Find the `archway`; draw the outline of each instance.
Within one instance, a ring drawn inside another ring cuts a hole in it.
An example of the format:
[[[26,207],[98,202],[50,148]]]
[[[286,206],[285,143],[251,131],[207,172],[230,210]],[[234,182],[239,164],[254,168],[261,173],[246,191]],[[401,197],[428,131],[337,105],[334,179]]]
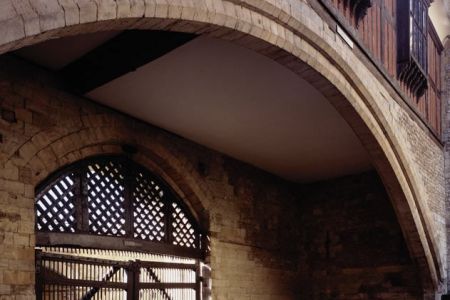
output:
[[[153,299],[157,298],[178,299],[200,299],[202,294],[202,285],[200,281],[204,267],[202,261],[206,255],[207,243],[206,235],[182,200],[175,194],[167,184],[146,169],[126,157],[116,156],[102,156],[83,160],[59,170],[41,183],[37,189],[35,209],[36,213],[36,241],[37,251],[36,299],[61,298],[89,299],[98,297],[109,299]]]
[[[101,2],[98,6],[93,3],[86,5],[61,7],[55,2],[34,8],[40,13],[33,12],[19,16],[12,5],[5,10],[8,15],[7,30],[8,34],[3,36],[4,42],[0,49],[4,52],[54,37],[60,37],[73,34],[110,29],[152,29],[191,32],[217,37],[237,43],[270,57],[294,71],[319,89],[343,116],[355,131],[371,155],[372,160],[389,192],[395,208],[412,256],[421,268],[425,286],[429,288],[437,287],[441,278],[442,267],[433,224],[427,211],[426,203],[421,199],[426,197],[426,192],[420,186],[418,176],[414,174],[415,168],[411,166],[411,157],[402,137],[395,132],[395,128],[380,103],[378,91],[372,77],[363,78],[359,72],[364,72],[360,64],[351,65],[350,59],[332,47],[338,41],[327,35],[326,27],[315,26],[316,22],[324,25],[312,9],[302,2],[292,5],[287,0],[276,5],[266,2],[257,6],[245,1],[243,6],[230,2],[217,0],[207,4],[199,3],[150,3],[136,2],[119,5],[115,2]],[[340,42],[339,49],[345,53],[344,45]]]

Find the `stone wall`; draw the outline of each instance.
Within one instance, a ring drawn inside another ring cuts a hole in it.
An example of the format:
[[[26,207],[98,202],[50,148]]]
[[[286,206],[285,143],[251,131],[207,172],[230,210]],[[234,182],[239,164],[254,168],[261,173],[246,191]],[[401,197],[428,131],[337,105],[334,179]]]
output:
[[[418,271],[411,261],[401,230],[385,190],[377,174],[372,172],[314,184],[301,188],[300,217],[301,235],[299,269],[302,287],[299,299],[340,299],[344,300],[363,299],[423,299]]]
[[[450,189],[450,40],[448,36],[444,43],[444,49],[442,57],[442,79],[443,93],[442,98],[444,99],[443,108],[444,106],[443,127],[443,138],[445,145],[445,189],[447,193],[446,196],[446,202],[447,222],[446,226],[447,232],[447,238],[450,233],[449,217],[450,207],[450,197],[449,193]],[[450,241],[447,239],[447,261],[450,261]],[[447,291],[450,287],[450,282],[447,282]],[[447,265],[447,272],[450,271]]]
[[[0,135],[0,254],[0,299],[30,299],[34,297],[34,190],[37,184],[54,171],[67,164],[92,155],[122,153],[121,144],[136,145],[138,152],[133,159],[158,173],[169,182],[194,211],[203,226],[210,230],[212,256],[208,258],[213,269],[213,295],[215,299],[294,299],[294,280],[296,276],[296,263],[291,262],[296,256],[296,244],[284,241],[295,241],[297,226],[292,226],[295,217],[291,208],[296,202],[289,183],[181,138],[80,98],[72,96],[58,89],[58,83],[45,73],[3,56],[0,60]]]
[[[270,57],[284,65],[319,89],[338,110],[352,127],[368,151],[390,195],[412,256],[415,262],[420,265],[423,281],[430,294],[440,292],[446,281],[447,256],[445,218],[444,163],[442,145],[431,136],[428,129],[408,106],[405,101],[356,48],[352,48],[339,36],[331,19],[318,4],[318,0],[216,0],[201,1],[183,0],[129,0],[21,1],[5,0],[0,2],[0,53],[4,53],[21,47],[50,39],[69,35],[107,30],[140,29],[174,30],[197,33],[232,41]],[[35,152],[33,143],[26,143],[20,151],[24,155]],[[17,172],[13,167],[11,173]]]
[[[10,57],[0,57],[0,67],[0,228],[0,299],[34,299],[34,190],[36,185],[54,171],[67,164],[95,154],[121,153],[121,144],[135,145],[138,151],[134,159],[159,174],[171,184],[197,215],[202,225],[209,229],[211,237],[211,255],[209,259],[213,272],[213,299],[367,299],[395,299],[400,296],[415,299],[419,292],[417,273],[409,259],[400,229],[385,191],[377,176],[371,173],[305,187],[292,184],[179,137],[78,97],[66,93],[51,75]]]

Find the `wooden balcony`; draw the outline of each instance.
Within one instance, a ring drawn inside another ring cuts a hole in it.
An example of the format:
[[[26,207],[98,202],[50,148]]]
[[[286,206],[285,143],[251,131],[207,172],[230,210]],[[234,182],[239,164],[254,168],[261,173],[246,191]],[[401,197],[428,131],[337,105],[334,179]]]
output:
[[[363,1],[341,0],[318,0],[334,19],[352,39],[378,69],[405,101],[423,121],[437,138],[441,138],[442,107],[441,90],[441,55],[443,46],[427,13],[427,8],[430,4],[430,0],[421,0],[417,2],[412,2],[413,7],[409,7],[409,1],[399,0],[379,0]],[[420,26],[413,22],[414,16],[423,17],[426,21]],[[417,3],[421,3],[424,7],[416,7]]]

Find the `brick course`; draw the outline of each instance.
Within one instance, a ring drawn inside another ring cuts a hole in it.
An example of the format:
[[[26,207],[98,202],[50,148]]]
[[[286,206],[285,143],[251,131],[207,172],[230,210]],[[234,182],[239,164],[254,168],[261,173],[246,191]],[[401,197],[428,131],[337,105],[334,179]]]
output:
[[[59,167],[92,155],[121,153],[123,144],[135,145],[139,152],[132,158],[159,174],[171,184],[192,209],[202,225],[209,230],[211,238],[211,255],[208,259],[213,269],[213,295],[215,299],[322,299],[358,299],[377,296],[377,299],[395,299],[400,296],[419,300],[420,288],[419,273],[410,260],[394,212],[378,176],[374,173],[308,186],[300,186],[283,180],[193,143],[86,100],[65,93],[50,75],[11,58],[4,57],[0,59],[1,108],[8,107],[22,112],[22,117],[16,116],[16,122],[1,124],[0,131],[4,137],[0,153],[4,167],[0,173],[0,249],[3,254],[0,260],[0,299],[21,299],[34,298],[34,187]],[[328,230],[330,242],[328,250],[324,248],[324,236]],[[367,237],[377,233],[377,242],[366,244]],[[39,123],[33,118],[39,112]],[[323,264],[324,254],[328,264]]]
[[[301,282],[304,286],[300,299],[340,299],[344,300],[361,299],[423,299],[418,271],[411,260],[392,206],[380,180],[376,173],[368,173],[310,185],[302,188],[302,199],[300,203],[300,212],[302,228],[299,268]],[[315,288],[308,289],[308,285]]]
[[[447,191],[446,198],[446,208],[447,214],[446,221],[446,225],[447,237],[450,233],[450,229],[449,222],[450,221],[448,212],[450,212],[450,199],[448,191],[450,191],[450,151],[449,147],[450,137],[450,41],[448,36],[444,44],[444,50],[442,58],[443,62],[442,71],[443,99],[445,99],[443,107],[444,107],[444,131],[443,138],[446,145],[445,148],[445,190]],[[450,250],[446,253],[448,254],[447,261],[450,261]],[[450,272],[450,270],[447,265],[447,272]],[[450,288],[450,284],[447,282],[448,289]],[[447,248],[450,248],[450,244],[447,244]],[[450,243],[448,239],[446,243]]]
[[[214,0],[202,1],[176,0],[156,1],[152,0],[140,1],[81,0],[73,1],[23,1],[2,0],[0,4],[0,54],[5,52],[52,38],[96,31],[129,28],[175,30],[200,33],[232,41],[271,57],[319,88],[353,128],[369,152],[393,203],[409,249],[416,263],[420,266],[424,285],[432,293],[443,288],[446,278],[447,254],[445,220],[444,158],[442,146],[429,134],[428,130],[414,114],[392,90],[370,70],[310,6],[311,1],[273,0],[254,1],[250,0]],[[0,135],[5,151],[0,158],[14,163],[15,167],[22,168],[22,178],[29,177],[30,170],[51,169],[61,164],[98,151],[109,141],[126,138],[127,132],[117,132],[106,126],[90,130],[82,130],[79,125],[91,120],[73,120],[62,127],[59,132],[40,131],[41,126],[50,126],[58,120],[62,111],[70,111],[70,107],[62,105],[56,109],[58,96],[49,100],[42,97],[39,88],[34,89],[32,94],[16,85],[12,88],[27,97],[12,96],[5,107],[7,111],[16,113],[17,123],[0,119],[0,127],[13,131],[14,135]],[[7,176],[15,178],[17,172],[12,168],[0,183],[5,190],[31,197],[33,188],[32,180],[18,184]],[[101,145],[91,145],[81,149],[75,149],[76,143],[81,138],[96,141]],[[47,110],[53,110],[50,118],[44,118]],[[72,132],[65,132],[68,128],[79,128]],[[39,143],[50,145],[41,149]],[[22,109],[32,109],[25,115]],[[7,83],[1,83],[1,88],[6,88]],[[24,141],[23,136],[33,139]],[[32,178],[40,176],[32,173]]]

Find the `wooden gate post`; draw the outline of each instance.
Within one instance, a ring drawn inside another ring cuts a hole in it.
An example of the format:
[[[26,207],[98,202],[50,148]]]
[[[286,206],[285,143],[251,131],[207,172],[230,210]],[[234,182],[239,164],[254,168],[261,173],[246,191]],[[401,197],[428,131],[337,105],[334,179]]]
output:
[[[138,300],[139,298],[139,282],[140,268],[140,264],[138,260],[134,261],[130,261],[128,266],[127,269],[127,300]]]
[[[42,250],[37,250],[35,251],[35,255],[36,281],[36,285],[35,289],[36,297],[37,300],[42,300],[43,298],[43,289],[42,270]]]
[[[202,296],[201,297],[202,287],[202,282],[203,280],[201,276],[201,262],[198,260],[196,260],[196,296],[196,300],[201,300]]]

